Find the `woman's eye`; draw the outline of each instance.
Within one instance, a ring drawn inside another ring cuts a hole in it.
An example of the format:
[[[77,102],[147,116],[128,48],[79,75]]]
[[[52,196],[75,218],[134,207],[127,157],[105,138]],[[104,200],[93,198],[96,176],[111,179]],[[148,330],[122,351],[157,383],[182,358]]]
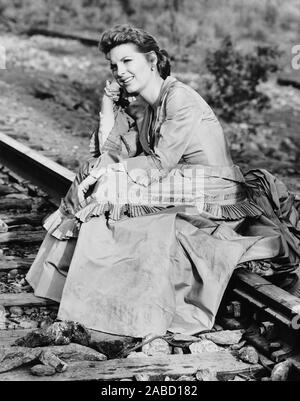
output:
[[[127,63],[131,61],[131,59],[128,59],[124,60],[124,63]]]

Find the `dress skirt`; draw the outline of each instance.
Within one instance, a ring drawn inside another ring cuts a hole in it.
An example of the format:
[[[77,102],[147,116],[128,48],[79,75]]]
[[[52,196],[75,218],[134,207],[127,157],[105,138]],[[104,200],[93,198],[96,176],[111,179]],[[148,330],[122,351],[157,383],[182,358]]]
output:
[[[80,211],[76,199],[76,180],[64,201],[65,205],[47,219],[45,226],[48,232],[35,260],[25,279],[34,287],[35,295],[60,302],[58,319],[81,322],[88,328],[114,334],[141,337],[151,334],[161,335],[169,331],[178,333],[193,334],[212,328],[222,297],[234,270],[238,264],[251,260],[278,258],[285,260],[299,261],[299,243],[300,239],[299,222],[299,205],[280,183],[264,171],[258,170],[250,174],[246,188],[249,198],[244,198],[245,187],[241,183],[240,174],[236,168],[219,173],[218,169],[206,168],[205,173],[205,199],[209,201],[203,204],[202,211],[193,206],[182,205],[162,208],[136,207],[112,208],[111,203],[107,206],[96,198]],[[108,213],[117,218],[108,218]]]
[[[141,337],[151,334],[163,334],[168,330],[173,332],[191,334],[212,328],[219,305],[229,280],[237,264],[252,258],[255,253],[260,257],[273,257],[278,250],[278,237],[270,237],[268,243],[261,245],[262,237],[247,237],[239,235],[230,227],[225,224],[218,224],[200,216],[188,216],[184,213],[171,212],[124,219],[109,225],[103,216],[95,217],[82,225],[75,248],[76,239],[65,241],[60,241],[47,235],[36,259],[26,278],[33,287],[37,296],[49,298],[60,302],[58,319],[77,321],[92,329],[122,335]]]

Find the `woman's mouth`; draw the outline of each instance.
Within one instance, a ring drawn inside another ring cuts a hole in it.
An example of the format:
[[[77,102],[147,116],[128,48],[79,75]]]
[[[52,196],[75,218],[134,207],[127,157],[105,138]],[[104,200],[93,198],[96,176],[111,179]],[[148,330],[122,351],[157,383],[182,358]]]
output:
[[[121,82],[122,85],[126,85],[130,83],[132,81],[133,77],[128,77],[130,78],[125,79],[124,78]]]

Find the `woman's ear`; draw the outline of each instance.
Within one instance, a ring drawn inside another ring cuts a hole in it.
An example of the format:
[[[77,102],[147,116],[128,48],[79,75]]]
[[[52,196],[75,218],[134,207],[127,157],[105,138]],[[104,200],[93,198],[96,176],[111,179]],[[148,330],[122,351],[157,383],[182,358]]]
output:
[[[151,52],[147,53],[147,58],[152,68],[152,66],[156,66],[157,64],[158,59],[155,51],[149,51]]]

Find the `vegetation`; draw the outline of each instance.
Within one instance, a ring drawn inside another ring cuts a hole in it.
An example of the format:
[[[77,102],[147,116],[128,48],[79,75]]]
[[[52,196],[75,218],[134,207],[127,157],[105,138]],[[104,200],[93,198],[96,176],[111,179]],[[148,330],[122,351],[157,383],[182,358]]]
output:
[[[259,108],[267,105],[267,97],[258,92],[258,84],[279,68],[288,69],[290,66],[292,46],[300,43],[300,0],[226,0],[0,0],[0,24],[6,29],[21,32],[29,27],[38,26],[52,29],[65,27],[73,31],[85,31],[100,34],[108,27],[118,23],[130,23],[148,30],[158,38],[162,47],[167,49],[173,61],[173,70],[180,74],[182,79],[191,84],[191,75],[200,73],[201,81],[196,80],[194,87],[215,107],[219,109],[222,116],[229,120],[237,120],[242,117],[241,110],[246,111],[250,105]]]
[[[276,48],[268,46],[263,47],[259,46],[250,54],[243,54],[235,49],[230,37],[226,37],[222,43],[220,49],[213,52],[208,52],[206,63],[208,70],[211,74],[210,80],[206,80],[206,99],[214,108],[219,109],[219,113],[225,120],[244,120],[245,114],[250,109],[254,108],[259,110],[268,105],[268,97],[264,94],[258,91],[258,86],[261,82],[266,81],[270,73],[276,72],[278,68],[277,61],[279,53]]]

